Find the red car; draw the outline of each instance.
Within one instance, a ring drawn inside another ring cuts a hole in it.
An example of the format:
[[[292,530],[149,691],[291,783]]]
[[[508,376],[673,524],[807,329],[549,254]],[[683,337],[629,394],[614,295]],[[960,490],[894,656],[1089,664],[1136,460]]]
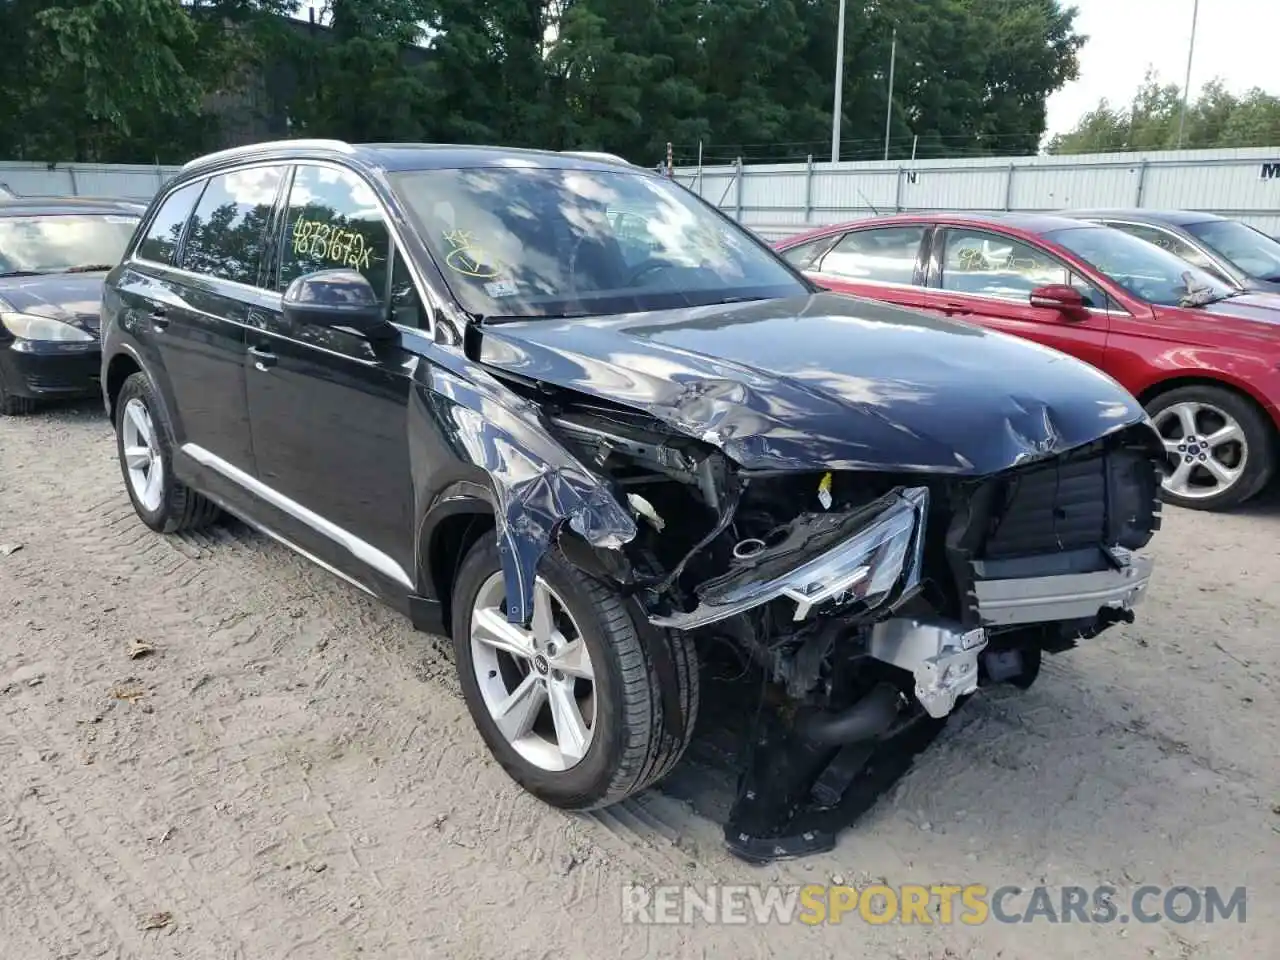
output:
[[[932,214],[883,217],[823,228],[775,243],[786,258],[822,287],[943,315],[1026,338],[1084,360],[1112,376],[1143,403],[1165,440],[1171,466],[1165,481],[1165,499],[1182,506],[1216,511],[1236,506],[1263,490],[1275,471],[1280,405],[1280,295],[1240,292],[1161,248],[1111,228],[1049,215],[966,215]]]

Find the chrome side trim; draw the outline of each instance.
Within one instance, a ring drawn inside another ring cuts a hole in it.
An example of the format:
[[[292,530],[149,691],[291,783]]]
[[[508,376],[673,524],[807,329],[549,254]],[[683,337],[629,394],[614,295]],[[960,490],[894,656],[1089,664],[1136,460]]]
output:
[[[311,510],[275,490],[237,467],[198,445],[188,443],[181,447],[182,451],[198,463],[215,471],[234,482],[256,496],[347,549],[357,560],[374,570],[396,581],[410,591],[415,589],[414,582],[407,572],[388,555]]]
[[[261,524],[245,521],[250,526],[294,552],[300,556],[372,597],[376,598],[376,594],[368,587],[302,548],[271,529]]]
[[[1149,583],[1154,564],[1150,558],[1130,554],[1121,569],[1089,573],[1027,578],[975,581],[975,592],[981,622],[988,627],[1064,620],[1093,618],[1104,608],[1129,609],[1140,601]]]

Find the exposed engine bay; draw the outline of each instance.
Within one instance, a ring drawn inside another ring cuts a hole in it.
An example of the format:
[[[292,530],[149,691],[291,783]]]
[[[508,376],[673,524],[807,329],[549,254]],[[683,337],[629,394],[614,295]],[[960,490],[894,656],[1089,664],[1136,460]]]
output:
[[[1138,423],[1085,445],[980,477],[920,472],[745,471],[714,445],[683,435],[645,413],[568,391],[550,390],[537,397],[553,432],[589,469],[608,479],[636,519],[639,534],[619,551],[580,548],[574,560],[590,573],[607,576],[636,598],[655,627],[696,632],[702,645],[729,646],[764,676],[780,709],[772,731],[759,734],[760,753],[746,774],[726,835],[731,850],[750,860],[767,860],[825,849],[835,841],[833,831],[806,826],[805,811],[830,811],[860,772],[885,772],[876,750],[910,754],[902,743],[938,726],[982,682],[1032,683],[1043,653],[1062,651],[1118,622],[1128,621],[1150,578],[1150,562],[1137,554],[1159,526],[1160,451],[1147,425]]]

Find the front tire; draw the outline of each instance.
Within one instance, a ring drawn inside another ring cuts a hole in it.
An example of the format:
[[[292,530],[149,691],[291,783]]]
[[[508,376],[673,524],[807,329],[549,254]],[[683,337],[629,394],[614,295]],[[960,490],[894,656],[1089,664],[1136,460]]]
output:
[[[1271,423],[1249,399],[1230,389],[1207,385],[1195,385],[1173,389],[1156,397],[1146,408],[1163,440],[1172,473],[1163,480],[1162,495],[1166,501],[1182,507],[1208,511],[1225,511],[1241,505],[1261,491],[1272,478],[1275,467],[1275,437]]]
[[[666,700],[651,653],[624,598],[616,591],[579,573],[554,548],[544,556],[535,588],[534,613],[528,630],[506,621],[505,584],[496,543],[486,537],[472,548],[461,566],[452,596],[452,633],[460,684],[472,717],[491,752],[514,781],[545,802],[564,809],[583,810],[612,805],[658,781],[670,772],[688,745],[698,710],[697,657],[690,637],[672,632],[654,640],[668,642],[675,669]],[[663,704],[675,700],[681,709],[671,733]]]
[[[220,513],[217,506],[176,479],[172,467],[172,430],[164,407],[146,375],[139,371],[126,379],[116,401],[116,429],[118,456],[128,494],[138,515],[149,528],[162,533],[174,533],[206,526],[214,521]]]

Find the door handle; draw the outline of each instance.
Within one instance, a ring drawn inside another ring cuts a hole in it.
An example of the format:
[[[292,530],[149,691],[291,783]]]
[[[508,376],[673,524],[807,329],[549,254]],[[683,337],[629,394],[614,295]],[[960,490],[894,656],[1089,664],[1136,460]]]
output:
[[[168,327],[171,322],[167,314],[166,308],[162,306],[153,310],[149,315],[149,319],[153,327],[159,330],[163,330]]]
[[[277,358],[275,354],[260,349],[255,347],[250,347],[248,351],[249,355],[254,359],[254,365],[255,369],[264,372],[277,364]]]
[[[944,312],[948,315],[968,315],[973,313],[972,308],[967,305],[955,303],[948,303],[943,306]]]

